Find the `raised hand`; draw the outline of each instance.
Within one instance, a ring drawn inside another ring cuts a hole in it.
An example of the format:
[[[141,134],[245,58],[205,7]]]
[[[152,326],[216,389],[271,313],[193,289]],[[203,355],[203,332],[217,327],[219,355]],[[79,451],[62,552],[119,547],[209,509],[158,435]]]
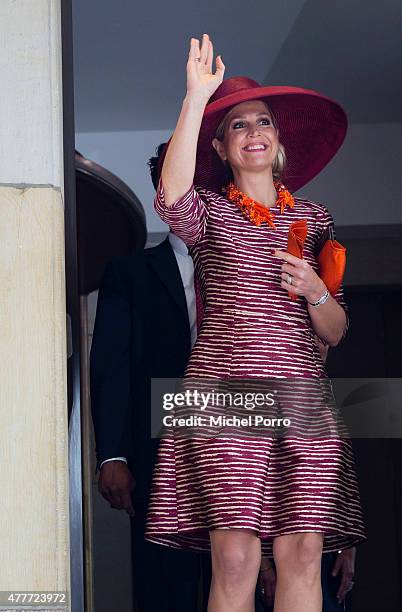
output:
[[[199,98],[206,103],[222,82],[224,75],[225,68],[220,54],[216,58],[216,71],[212,74],[213,52],[213,45],[207,33],[202,36],[201,50],[199,40],[195,38],[191,38],[189,54],[187,65],[187,96]]]

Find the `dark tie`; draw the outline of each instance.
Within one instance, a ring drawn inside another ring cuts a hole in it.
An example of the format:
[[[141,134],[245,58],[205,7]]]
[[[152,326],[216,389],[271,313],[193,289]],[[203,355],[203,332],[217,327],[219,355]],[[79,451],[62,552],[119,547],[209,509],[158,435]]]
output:
[[[200,283],[199,279],[195,273],[194,275],[194,286],[195,290],[196,308],[196,315],[197,335],[199,332],[204,313],[204,307],[202,299]]]

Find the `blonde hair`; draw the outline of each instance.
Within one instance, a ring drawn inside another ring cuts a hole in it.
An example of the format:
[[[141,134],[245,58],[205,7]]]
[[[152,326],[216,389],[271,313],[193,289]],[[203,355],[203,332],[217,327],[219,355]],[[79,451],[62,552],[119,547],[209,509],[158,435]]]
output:
[[[279,142],[278,152],[273,163],[272,169],[273,179],[281,180],[284,170],[286,166],[286,158],[285,149],[283,144]],[[230,110],[224,117],[220,123],[216,131],[215,137],[222,142],[224,141],[225,130],[228,117]],[[264,102],[265,105],[271,117],[274,128],[278,131],[278,127],[276,119],[272,111],[268,105]],[[229,162],[223,162],[231,175],[232,173]]]

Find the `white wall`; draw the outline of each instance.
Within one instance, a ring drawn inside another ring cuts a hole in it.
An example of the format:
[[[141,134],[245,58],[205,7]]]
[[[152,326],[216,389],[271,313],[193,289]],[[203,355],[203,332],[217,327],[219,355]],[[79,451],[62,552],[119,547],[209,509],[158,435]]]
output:
[[[337,225],[384,224],[402,223],[401,183],[400,170],[402,163],[402,141],[400,137],[400,124],[384,123],[386,124],[356,124],[350,126],[344,145],[329,165],[316,179],[298,193],[326,204],[334,216]],[[140,199],[146,211],[148,231],[152,233],[166,230],[166,226],[153,211],[152,204],[154,193],[147,166],[147,161],[154,153],[156,146],[170,137],[171,130],[153,131],[81,133],[76,135],[76,147],[83,155],[105,167],[116,174],[132,188]]]

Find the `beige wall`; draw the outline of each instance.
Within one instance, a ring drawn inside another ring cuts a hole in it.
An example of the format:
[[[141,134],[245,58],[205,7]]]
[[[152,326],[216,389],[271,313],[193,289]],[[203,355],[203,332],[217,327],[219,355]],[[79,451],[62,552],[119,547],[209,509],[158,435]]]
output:
[[[1,493],[0,516],[0,590],[29,590],[64,591],[69,589],[68,443],[67,412],[63,170],[60,0],[3,0],[0,4],[0,76],[2,87],[0,99],[0,115],[2,119],[0,197],[0,389],[0,489]]]

